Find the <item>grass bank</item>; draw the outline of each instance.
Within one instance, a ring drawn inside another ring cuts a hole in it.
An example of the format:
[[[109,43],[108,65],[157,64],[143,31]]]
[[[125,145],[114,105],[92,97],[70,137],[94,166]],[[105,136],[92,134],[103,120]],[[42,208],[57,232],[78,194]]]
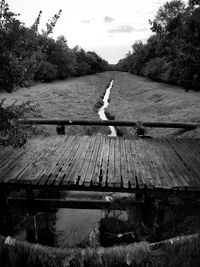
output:
[[[10,104],[17,100],[17,103],[21,103],[30,100],[34,104],[39,105],[34,115],[30,113],[30,117],[49,119],[54,119],[58,118],[75,120],[73,119],[87,119],[96,120],[100,119],[95,106],[98,100],[105,92],[106,88],[110,81],[112,76],[112,72],[105,72],[97,74],[84,76],[76,78],[72,78],[62,81],[57,81],[50,83],[46,83],[34,85],[29,89],[25,88],[21,88],[15,91],[11,94],[4,92],[0,92],[0,100],[6,97],[6,103]],[[91,134],[98,133],[109,134],[109,129],[106,127],[68,126],[66,129],[66,134]],[[43,132],[47,134],[56,134],[56,126],[43,126],[38,128],[38,132]]]
[[[146,78],[123,72],[116,72],[112,90],[111,91],[110,99],[111,101],[107,111],[115,116],[115,120],[145,121],[150,121],[193,122],[200,122],[200,93],[192,91],[186,92],[180,87],[165,84],[158,82],[153,82]],[[148,128],[148,135],[157,136],[165,136],[171,135],[175,137],[179,136],[186,137],[200,137],[200,129],[191,131],[185,131],[174,129],[170,129]],[[130,128],[121,128],[126,137],[134,137],[134,130]]]

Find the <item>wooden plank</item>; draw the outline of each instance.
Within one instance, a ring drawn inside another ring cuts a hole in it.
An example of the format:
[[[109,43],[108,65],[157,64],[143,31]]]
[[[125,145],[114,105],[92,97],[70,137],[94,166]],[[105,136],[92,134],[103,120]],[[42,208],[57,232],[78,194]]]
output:
[[[114,141],[115,148],[114,155],[114,178],[113,176],[114,182],[114,187],[123,187],[121,173],[121,167],[120,156],[121,158],[120,143],[119,138],[115,138]]]
[[[108,169],[109,153],[110,138],[106,138],[105,136],[105,141],[103,154],[102,163],[102,173],[101,184],[100,182],[101,186],[101,187],[105,187],[107,178]]]
[[[169,175],[165,168],[166,167],[163,161],[158,149],[156,149],[159,145],[159,143],[152,140],[147,141],[143,140],[144,141],[139,141],[140,143],[141,149],[143,149],[147,158],[147,163],[149,166],[150,171],[152,175],[153,181],[153,187],[158,188],[165,188],[167,189],[171,186],[165,181],[167,176]]]
[[[0,154],[0,170],[8,161],[9,158],[9,161],[13,159],[13,157],[16,157],[16,151],[15,152],[13,148],[9,147],[1,147]],[[15,150],[19,150],[19,149],[20,148],[16,149]]]
[[[153,150],[151,146],[149,146],[149,142],[144,140],[139,140],[136,142],[136,145],[138,153],[140,153],[141,149],[143,151],[142,156],[143,165],[146,164],[147,170],[149,173],[149,178],[148,176],[149,183],[148,188],[152,188],[156,187],[157,188],[161,187],[161,182],[159,176],[157,172],[157,168],[155,168],[155,163]]]
[[[174,166],[170,160],[172,157],[173,159],[173,151],[170,152],[172,153],[168,153],[162,143],[161,139],[157,139],[159,140],[152,140],[151,144],[153,144],[153,150],[151,151],[155,151],[154,158],[156,163],[156,167],[158,171],[159,178],[161,182],[161,187],[168,189],[172,189],[175,190],[179,189],[183,189],[184,187],[180,185],[179,181],[178,183],[178,178],[175,171]]]
[[[136,149],[134,144],[135,142],[135,140],[125,140],[125,144],[127,156],[127,159],[129,168],[129,172],[132,174],[131,177],[135,177],[135,179],[131,180],[131,185],[133,182],[133,186],[135,186],[134,183],[136,179],[136,188],[137,186],[142,189],[145,187],[145,180],[143,176],[143,169],[141,165],[140,159],[139,159],[137,150]]]
[[[40,174],[36,177],[35,178],[40,184],[41,185],[46,185],[44,184],[50,185],[54,182],[55,176],[52,175],[53,171],[56,167],[58,163],[62,158],[65,152],[66,146],[65,148],[65,143],[67,143],[70,141],[70,137],[62,136],[63,137],[58,140],[58,146],[54,153],[50,156],[47,163],[45,167]]]
[[[79,137],[75,136],[70,136],[67,143],[64,144],[64,152],[63,156],[60,160],[56,165],[52,172],[51,176],[54,177],[54,186],[59,186],[61,184],[64,173],[64,171],[61,175],[60,173],[62,170],[64,165],[68,163],[69,163],[69,157],[73,155],[73,150],[75,146],[78,139],[77,138]]]
[[[82,153],[80,153],[79,158],[79,160],[77,162],[76,170],[75,174],[73,173],[72,172],[69,178],[71,181],[71,179],[75,180],[76,178],[77,184],[82,185],[84,178],[80,175],[82,175],[82,171],[86,155],[89,148],[92,140],[90,139],[92,138],[88,138],[86,144],[85,142],[84,146],[82,150]],[[74,175],[75,177],[72,176]]]
[[[77,151],[76,155],[75,155],[72,163],[69,170],[66,172],[65,176],[66,178],[64,182],[63,181],[63,185],[64,183],[68,185],[75,184],[78,182],[78,176],[77,174],[80,168],[80,161],[81,157],[84,153],[85,156],[85,150],[87,150],[87,145],[89,142],[89,138],[88,136],[84,136],[83,138],[82,136],[81,144],[78,150]]]
[[[1,170],[1,179],[5,182],[12,182],[16,180],[24,169],[28,166],[30,161],[37,155],[38,157],[38,154],[42,153],[41,151],[42,145],[48,147],[50,140],[49,138],[46,143],[43,141],[43,137],[37,139],[37,141],[34,141],[30,140],[23,148],[16,150],[18,151],[13,150],[14,155],[12,158],[8,158],[8,161]]]
[[[97,136],[92,136],[90,142],[90,143],[87,149],[83,163],[83,164],[80,171],[78,175],[79,175],[80,179],[79,180],[79,185],[84,185],[84,182],[87,172],[90,162],[94,149],[95,146],[94,146],[97,139]]]
[[[169,144],[169,143],[162,139],[161,138],[159,143],[163,153],[168,163],[168,164],[172,170],[173,174],[173,178],[169,181],[172,183],[174,179],[178,189],[181,190],[186,190],[186,188],[188,185],[188,176],[189,174],[187,170],[178,157],[172,148]]]
[[[197,161],[195,156],[193,154],[189,153],[188,149],[186,149],[182,146],[179,145],[177,141],[171,139],[167,141],[171,146],[175,152],[179,159],[184,169],[184,165],[186,168],[185,172],[188,171],[187,173],[188,185],[188,189],[195,190],[199,190],[200,186],[199,166],[199,162]]]
[[[131,184],[129,176],[130,176],[127,164],[127,160],[126,153],[125,149],[124,140],[123,138],[119,138],[120,150],[120,168],[122,180],[123,186],[124,188],[128,188],[129,186],[129,182],[131,186]],[[136,182],[134,183],[135,185],[136,187]]]
[[[48,162],[57,149],[59,145],[60,138],[61,137],[57,136],[53,138],[50,138],[50,143],[47,147],[43,148],[42,144],[41,147],[41,152],[39,155],[35,155],[35,157],[31,160],[27,166],[20,175],[19,178],[19,180],[24,182],[27,183],[35,185],[39,182],[37,181],[41,179],[41,175],[46,166],[47,164],[48,166]]]
[[[195,155],[195,158],[196,156],[199,162],[200,158],[200,139],[186,139],[182,140],[176,139],[177,141],[183,143],[183,141],[186,147],[187,145],[187,148],[191,150]]]
[[[105,144],[105,137],[102,137],[101,135],[101,140],[99,150],[97,157],[94,171],[92,181],[92,185],[95,186],[100,186],[101,180],[100,182],[101,176],[102,166],[103,156]]]
[[[129,179],[131,188],[135,188],[139,186],[139,184],[142,189],[144,186],[142,180],[141,175],[138,170],[136,164],[136,157],[131,147],[131,140],[124,140],[124,144],[126,156],[127,166],[129,175]]]
[[[110,137],[109,153],[108,164],[108,171],[106,183],[108,187],[114,187],[115,181],[114,182],[115,176],[115,163],[114,159],[115,155],[115,139]]]
[[[76,153],[80,146],[81,142],[81,138],[80,136],[76,136],[76,139],[75,139],[71,148],[70,152],[65,159],[65,161],[62,167],[59,171],[58,173],[54,184],[57,185],[61,184],[64,185],[65,185],[65,180],[66,182],[67,177],[65,177],[65,174],[70,167]]]
[[[92,180],[94,171],[95,170],[97,157],[100,151],[99,150],[101,145],[102,139],[102,137],[101,136],[97,136],[97,139],[94,145],[95,145],[93,152],[88,168],[87,173],[84,180],[84,186],[88,186],[92,184]]]
[[[132,146],[134,146],[135,150],[137,154],[136,155],[138,156],[141,168],[141,171],[144,182],[148,189],[150,189],[154,188],[155,184],[154,185],[155,179],[154,181],[155,177],[154,176],[155,174],[152,167],[151,166],[149,162],[149,158],[147,155],[147,150],[145,150],[144,144],[143,146],[144,141],[138,140],[136,140]]]
[[[166,154],[160,142],[160,140],[153,140],[152,144],[153,144],[154,147],[153,147],[152,151],[155,151],[154,155],[155,161],[156,163],[155,168],[157,169],[160,181],[161,181],[161,187],[168,189],[173,189],[175,190],[180,189],[180,186],[177,179],[176,174],[174,170],[174,166],[169,161],[169,157],[173,157],[173,153],[169,154]]]

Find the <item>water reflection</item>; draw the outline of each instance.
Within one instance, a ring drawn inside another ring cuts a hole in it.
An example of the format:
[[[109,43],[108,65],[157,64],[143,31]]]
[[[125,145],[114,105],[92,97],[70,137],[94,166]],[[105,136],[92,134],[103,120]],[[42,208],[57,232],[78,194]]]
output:
[[[88,244],[89,236],[92,230],[96,228],[98,228],[98,224],[103,215],[103,212],[99,210],[84,210],[76,209],[78,210],[68,209],[59,209],[56,214],[55,235],[57,246],[62,247],[70,247],[79,246],[79,245],[83,246]]]

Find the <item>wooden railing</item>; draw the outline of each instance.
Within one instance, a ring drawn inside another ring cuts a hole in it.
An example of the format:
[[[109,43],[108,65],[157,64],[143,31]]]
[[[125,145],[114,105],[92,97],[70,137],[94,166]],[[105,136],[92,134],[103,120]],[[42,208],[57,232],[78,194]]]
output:
[[[167,128],[174,128],[193,129],[199,127],[200,127],[200,123],[196,123],[176,122],[147,122],[127,121],[107,120],[77,120],[57,119],[28,119],[26,120],[20,120],[21,123],[28,124],[32,124],[53,125],[86,125],[107,126],[121,126],[134,127],[138,125],[139,124],[143,125],[145,127]]]
[[[78,120],[56,119],[28,119],[26,120],[20,120],[21,123],[25,124],[46,125],[57,125],[57,133],[60,134],[65,134],[65,125],[73,125],[102,126],[118,126],[133,127],[140,128],[144,127],[161,128],[175,128],[180,129],[178,128],[190,130],[200,127],[200,123],[184,122],[155,122],[147,121],[149,122],[128,121],[106,120]]]

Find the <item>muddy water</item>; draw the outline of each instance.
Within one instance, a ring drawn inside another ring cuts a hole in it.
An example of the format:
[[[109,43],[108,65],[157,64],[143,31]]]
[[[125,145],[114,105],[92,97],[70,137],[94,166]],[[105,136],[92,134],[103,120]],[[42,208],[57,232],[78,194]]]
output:
[[[105,211],[101,210],[79,209],[63,209],[65,208],[44,210],[38,208],[34,210],[34,215],[28,215],[28,209],[12,208],[11,210],[12,218],[15,230],[15,235],[18,240],[26,240],[30,242],[46,245],[65,248],[72,247],[80,246],[82,247],[90,245],[89,238],[90,235],[93,230],[99,227],[99,223],[101,219],[105,216]],[[100,193],[97,197],[97,193],[93,193],[91,192],[86,194],[83,192],[75,192],[75,198],[79,198],[79,193],[81,198],[93,199],[104,197]],[[69,197],[70,192],[65,197]],[[74,197],[74,193],[71,193],[73,197]]]
[[[64,209],[59,209],[56,214],[55,236],[56,240],[57,246],[62,247],[72,247],[76,246],[80,244],[84,245],[84,244],[88,243],[90,233],[96,228],[98,228],[98,224],[100,220],[103,215],[102,211],[98,210],[86,210]]]
[[[113,86],[113,84],[114,80],[111,80],[111,81],[108,88],[107,87],[106,92],[103,99],[103,103],[104,103],[102,107],[100,109],[99,107],[98,113],[102,121],[103,120],[108,120],[108,119],[105,113],[105,109],[108,107],[109,103],[109,98],[111,89]],[[115,127],[111,126],[109,126],[110,130],[111,130],[111,134],[109,136],[117,137],[117,133]]]

